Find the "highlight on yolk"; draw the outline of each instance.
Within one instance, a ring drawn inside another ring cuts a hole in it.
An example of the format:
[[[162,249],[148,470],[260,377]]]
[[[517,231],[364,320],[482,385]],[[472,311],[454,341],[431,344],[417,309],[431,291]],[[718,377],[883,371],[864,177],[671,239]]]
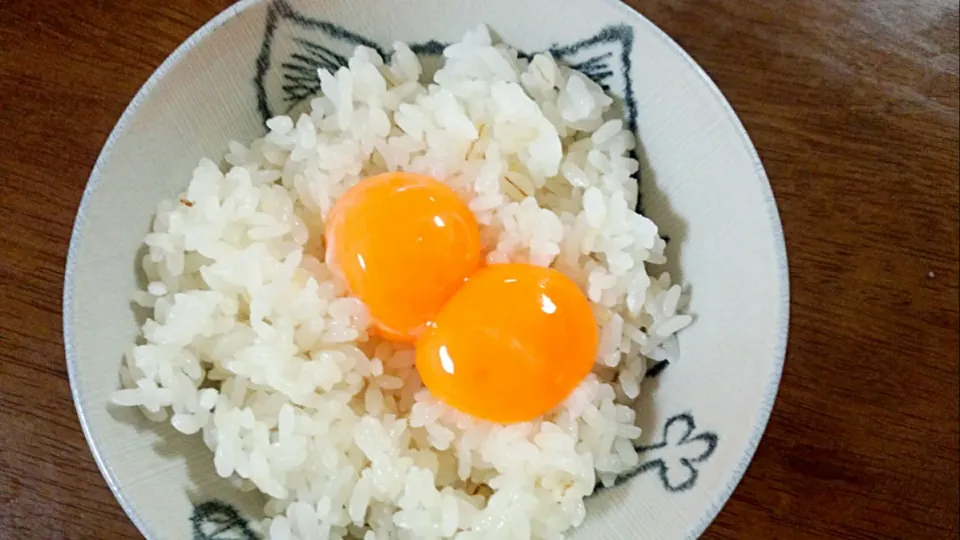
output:
[[[556,270],[521,264],[497,264],[480,270],[451,298],[417,342],[416,366],[426,387],[439,399],[463,412],[482,419],[504,423],[526,421],[546,413],[564,400],[591,370],[595,361],[598,344],[598,330],[587,299],[574,282]]]
[[[398,172],[384,174],[364,179],[340,198],[331,211],[326,225],[327,262],[344,277],[352,293],[364,302],[382,334],[394,340],[414,341],[427,322],[431,321],[443,305],[463,284],[465,279],[480,266],[480,241],[478,224],[467,206],[452,189],[439,181],[422,175]]]

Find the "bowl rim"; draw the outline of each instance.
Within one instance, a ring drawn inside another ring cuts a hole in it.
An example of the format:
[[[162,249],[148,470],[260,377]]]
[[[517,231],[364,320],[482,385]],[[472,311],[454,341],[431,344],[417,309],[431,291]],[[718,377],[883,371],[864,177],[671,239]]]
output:
[[[685,531],[684,538],[697,538],[706,530],[732,495],[748,468],[763,436],[775,402],[784,365],[789,331],[790,291],[789,269],[783,228],[773,191],[759,155],[738,115],[710,76],[677,42],[641,13],[619,0],[598,0],[611,6],[655,36],[680,60],[693,69],[716,103],[723,111],[748,154],[761,190],[774,242],[781,292],[779,329],[770,377],[766,382],[753,431],[739,459],[728,475],[726,484],[716,492],[699,521]],[[84,436],[96,463],[109,488],[124,511],[144,537],[152,540],[154,533],[121,489],[119,478],[101,453],[84,411],[84,405],[77,382],[79,366],[74,346],[75,335],[72,322],[74,281],[79,247],[79,232],[85,224],[87,211],[101,178],[103,164],[111,157],[116,140],[124,134],[130,120],[160,80],[191,50],[225,23],[248,9],[272,0],[241,0],[221,12],[204,24],[177,47],[145,81],[123,112],[102,147],[83,192],[71,233],[65,269],[62,308],[62,319],[65,355],[72,398]]]

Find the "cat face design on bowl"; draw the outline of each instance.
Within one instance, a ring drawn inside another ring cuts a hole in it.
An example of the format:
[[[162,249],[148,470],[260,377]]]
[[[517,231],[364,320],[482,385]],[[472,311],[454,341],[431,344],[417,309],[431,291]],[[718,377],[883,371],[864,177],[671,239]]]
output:
[[[385,60],[389,60],[390,53],[373,40],[333,23],[306,16],[295,9],[285,0],[275,0],[268,9],[263,40],[256,66],[257,109],[264,122],[277,114],[285,114],[302,102],[321,91],[316,69],[321,68],[333,72],[345,65],[357,46],[372,48]],[[546,49],[557,60],[591,78],[605,90],[622,97],[626,124],[630,132],[636,132],[637,108],[630,74],[634,32],[631,26],[625,24],[605,27],[593,35],[570,44],[556,44]],[[419,56],[426,68],[435,63],[447,45],[433,39],[408,45]],[[534,54],[521,52],[522,56],[529,58]]]
[[[256,110],[264,122],[277,114],[286,114],[321,91],[317,70],[324,69],[334,72],[344,65],[357,46],[370,47],[386,60],[391,56],[381,45],[368,38],[333,23],[309,17],[297,11],[285,0],[275,0],[268,9],[262,44],[256,63]],[[617,476],[611,485],[597,484],[594,494],[607,489],[612,489],[639,475],[653,471],[666,494],[680,494],[696,487],[700,468],[715,452],[720,439],[716,433],[699,429],[692,413],[682,412],[666,419],[656,443],[635,446],[640,463],[629,472]],[[629,130],[636,133],[637,108],[630,76],[631,67],[630,56],[634,41],[633,28],[627,25],[607,26],[593,35],[568,44],[554,44],[546,49],[553,57],[594,80],[605,90],[621,97],[625,122]],[[230,504],[214,499],[195,505],[191,516],[192,540],[257,540],[261,538],[251,526],[249,520]],[[427,69],[438,61],[446,44],[435,40],[409,44]],[[651,365],[646,374],[647,379],[659,376],[670,363],[664,360]],[[522,56],[529,58],[533,55],[521,51]]]

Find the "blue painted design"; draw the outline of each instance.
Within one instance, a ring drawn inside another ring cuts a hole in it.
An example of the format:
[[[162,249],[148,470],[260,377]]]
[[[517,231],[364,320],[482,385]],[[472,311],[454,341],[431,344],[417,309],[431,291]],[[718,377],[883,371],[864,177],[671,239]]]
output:
[[[614,485],[618,485],[640,474],[650,471],[656,471],[665,490],[672,493],[687,491],[695,486],[699,475],[699,465],[708,460],[714,453],[718,445],[719,438],[715,433],[707,431],[698,432],[694,417],[689,413],[682,413],[670,418],[664,426],[661,441],[648,446],[640,446],[636,448],[641,457],[642,463],[633,470],[617,477]],[[605,487],[598,483],[597,492]]]
[[[624,114],[628,129],[636,134],[637,122],[637,108],[631,75],[632,65],[630,56],[634,43],[633,27],[626,25],[608,26],[590,38],[565,46],[555,45],[547,49],[554,57],[591,78],[607,91],[612,91],[622,97],[625,109]]]
[[[662,360],[657,362],[647,369],[645,373],[645,378],[656,378],[669,366],[670,362],[667,360]]]
[[[375,49],[384,59],[389,59],[389,54],[372,40],[335,24],[306,16],[298,12],[285,0],[275,0],[268,9],[264,36],[257,64],[255,79],[259,113],[264,121],[279,113],[287,111],[309,97],[319,93],[321,87],[316,75],[318,67],[333,71],[345,65],[355,46],[362,45]],[[585,74],[607,90],[622,96],[627,127],[635,134],[637,125],[637,107],[630,75],[631,67],[630,55],[634,41],[633,28],[628,25],[617,25],[604,28],[592,37],[570,44],[555,44],[547,49],[558,61],[565,63]],[[438,56],[448,44],[433,40],[410,44],[411,49],[420,56]],[[268,96],[267,79],[271,70],[278,70],[282,81],[282,96]],[[278,49],[277,41],[284,38],[292,43],[293,52],[283,59],[274,58],[274,51]],[[284,111],[273,110],[271,103],[275,106],[282,102]],[[519,51],[520,56],[531,58],[532,54]]]
[[[251,529],[248,522],[233,506],[218,500],[213,500],[196,505],[190,519],[193,533],[192,540],[260,540],[260,536]]]
[[[357,45],[369,46],[384,57],[384,52],[374,41],[332,23],[304,16],[292,8],[286,0],[275,0],[267,10],[264,36],[256,63],[254,82],[256,86],[258,111],[264,121],[275,115],[270,106],[266,88],[267,75],[276,64],[282,71],[285,95],[283,100],[289,108],[320,90],[315,69],[322,67],[333,69],[346,64],[346,59]],[[299,35],[310,34],[317,38],[290,37],[299,47],[300,51],[289,58],[276,63],[271,57],[282,22],[292,26]],[[308,82],[312,77],[314,84]]]

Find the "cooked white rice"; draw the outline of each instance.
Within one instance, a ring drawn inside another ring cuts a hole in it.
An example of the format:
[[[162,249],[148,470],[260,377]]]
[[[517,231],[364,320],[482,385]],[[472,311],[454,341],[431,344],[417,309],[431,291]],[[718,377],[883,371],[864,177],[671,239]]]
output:
[[[112,396],[116,405],[137,406],[153,421],[169,420],[183,434],[201,433],[220,476],[233,479],[239,489],[259,489],[267,498],[260,531],[273,539],[365,539],[455,538],[459,540],[556,538],[585,519],[584,497],[639,462],[632,443],[639,435],[634,407],[648,359],[671,359],[678,353],[674,334],[692,321],[678,312],[683,299],[667,273],[651,279],[646,266],[665,262],[657,225],[635,212],[637,162],[627,156],[636,143],[619,118],[609,119],[612,101],[595,82],[541,54],[528,61],[506,46],[494,43],[483,26],[444,51],[445,63],[429,85],[420,83],[421,63],[406,45],[398,42],[388,65],[371,49],[361,48],[337,74],[320,71],[323,96],[313,100],[308,114],[271,118],[267,135],[248,146],[230,142],[225,168],[203,159],[180,198],[160,203],[142,264],[150,285],[134,299],[154,312],[120,369],[124,388]],[[323,218],[338,197],[365,176],[393,170],[413,171],[444,180],[466,199],[481,224],[486,261],[551,265],[575,280],[590,298],[601,333],[596,369],[557,409],[535,421],[503,426],[475,420],[433,399],[417,377],[413,349],[369,336],[366,309],[336,281],[322,260]]]

